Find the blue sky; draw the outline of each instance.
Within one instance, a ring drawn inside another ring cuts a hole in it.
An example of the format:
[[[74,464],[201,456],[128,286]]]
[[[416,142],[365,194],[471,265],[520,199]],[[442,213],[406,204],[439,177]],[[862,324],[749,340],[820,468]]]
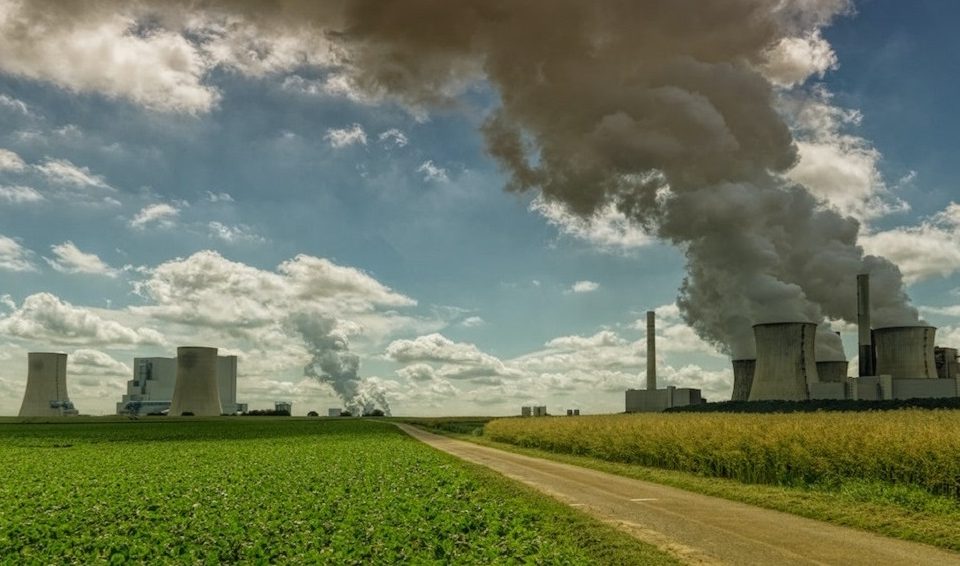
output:
[[[50,63],[50,55],[3,39],[0,45],[0,121],[0,414],[15,414],[25,382],[25,352],[50,349],[71,353],[71,394],[81,412],[109,413],[122,393],[134,355],[172,355],[176,346],[201,342],[241,356],[238,399],[263,408],[280,399],[294,400],[296,413],[343,405],[329,385],[302,376],[310,345],[286,322],[296,312],[331,318],[360,359],[363,388],[383,392],[399,414],[510,414],[526,402],[593,412],[622,411],[624,387],[643,387],[642,312],[656,308],[660,314],[662,382],[703,388],[712,401],[730,395],[729,359],[698,339],[673,305],[685,273],[683,253],[611,213],[586,221],[543,203],[536,192],[505,192],[509,177],[488,153],[479,128],[502,101],[497,85],[479,75],[458,86],[451,106],[418,105],[340,81],[342,68],[319,55],[285,54],[283,27],[258,34],[268,52],[256,68],[232,49],[231,30],[220,37],[228,51],[207,58],[202,69],[185,72],[168,50],[202,48],[172,23],[159,35],[139,35],[124,24],[143,16],[108,7],[47,36],[54,54],[94,32],[113,58],[76,72]],[[776,87],[783,107],[804,100],[816,115],[840,115],[838,129],[804,133],[800,119],[784,110],[798,140],[843,149],[827,155],[864,184],[839,196],[826,187],[818,195],[862,219],[861,243],[901,265],[924,318],[941,327],[941,341],[960,337],[957,322],[960,214],[952,208],[958,125],[957,39],[950,29],[949,2],[864,1],[850,12],[797,32],[828,47],[835,59],[808,61],[803,81]],[[30,25],[32,16],[0,0],[0,28],[17,18]],[[126,50],[137,52],[134,62],[111,68]],[[827,186],[822,166],[803,178]],[[852,357],[854,332],[838,320]],[[260,304],[264,312],[253,315],[236,306]]]

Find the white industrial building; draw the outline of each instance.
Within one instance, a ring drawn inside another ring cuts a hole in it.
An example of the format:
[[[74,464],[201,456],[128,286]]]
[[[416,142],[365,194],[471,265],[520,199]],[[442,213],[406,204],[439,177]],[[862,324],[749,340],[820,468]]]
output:
[[[173,401],[177,375],[177,358],[173,357],[134,358],[133,371],[133,378],[127,382],[127,390],[117,405],[117,414],[134,414],[143,415],[151,413],[158,413],[169,410]],[[220,412],[224,414],[232,414],[246,412],[248,404],[236,402],[237,356],[216,356],[217,390],[219,394]]]
[[[74,416],[78,413],[67,394],[66,381],[67,354],[60,353],[32,352],[28,354],[28,369],[27,382],[19,416],[28,417]]]

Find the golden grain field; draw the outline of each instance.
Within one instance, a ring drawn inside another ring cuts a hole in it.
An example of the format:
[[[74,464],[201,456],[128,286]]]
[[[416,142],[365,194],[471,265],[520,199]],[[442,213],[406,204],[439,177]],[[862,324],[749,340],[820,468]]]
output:
[[[499,419],[486,424],[484,435],[493,440],[521,446],[654,467],[686,471],[709,476],[737,479],[744,482],[786,485],[828,484],[849,479],[873,480],[920,487],[932,493],[960,497],[960,410],[904,410],[884,412],[765,414],[651,414],[540,418]]]

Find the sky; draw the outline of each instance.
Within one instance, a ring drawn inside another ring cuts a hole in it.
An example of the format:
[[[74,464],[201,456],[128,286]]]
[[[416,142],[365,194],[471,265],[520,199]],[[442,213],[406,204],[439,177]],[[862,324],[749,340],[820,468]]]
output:
[[[239,356],[237,400],[262,409],[279,400],[293,401],[294,414],[367,402],[401,415],[513,414],[529,403],[590,414],[623,411],[624,390],[645,384],[645,310],[657,311],[660,384],[702,388],[708,400],[728,400],[732,387],[730,356],[738,353],[736,332],[715,319],[706,290],[729,296],[724,269],[751,270],[756,258],[725,242],[754,227],[699,223],[724,207],[747,211],[729,188],[758,185],[781,196],[797,185],[830,224],[846,256],[881,255],[900,270],[877,271],[897,296],[901,273],[909,299],[897,304],[939,328],[939,344],[960,346],[960,195],[954,183],[960,124],[959,39],[948,26],[960,8],[943,1],[844,0],[775,3],[741,0],[753,19],[728,6],[708,9],[703,27],[667,20],[643,24],[661,1],[638,2],[618,19],[596,15],[596,27],[585,31],[562,23],[578,9],[559,3],[554,26],[533,8],[504,8],[500,17],[530,24],[493,32],[482,17],[426,0],[379,13],[366,2],[344,2],[344,14],[320,14],[291,1],[276,16],[227,0],[183,14],[163,3],[83,2],[83,9],[0,0],[0,414],[17,414],[25,385],[27,351],[67,352],[69,395],[82,414],[110,414],[124,392],[134,357],[175,355],[177,345],[205,345]],[[843,269],[839,280],[796,274],[769,262],[752,274],[800,291],[804,301],[797,311],[840,332],[855,369],[855,329],[845,308],[831,306],[831,290],[846,299],[855,283]],[[716,208],[704,211],[672,205],[710,185]],[[786,256],[774,235],[780,217],[772,215],[756,232],[774,255]],[[697,51],[653,36],[670,24],[676,36],[703,40],[710,48]],[[702,131],[722,130],[723,142],[690,149],[708,134],[687,135],[694,114]],[[747,117],[740,125],[719,84],[733,84]],[[607,80],[627,73],[642,85],[655,75],[659,91]],[[725,121],[719,126],[687,106],[706,102]],[[665,71],[632,64],[676,56],[679,63]],[[695,83],[683,69],[710,66],[710,84]],[[766,322],[757,295],[749,288],[751,322]],[[828,254],[816,249],[803,256],[810,266]],[[746,137],[767,124],[762,145]],[[726,171],[734,160],[753,172]],[[577,121],[603,115],[588,130]],[[526,147],[525,162],[510,151]]]

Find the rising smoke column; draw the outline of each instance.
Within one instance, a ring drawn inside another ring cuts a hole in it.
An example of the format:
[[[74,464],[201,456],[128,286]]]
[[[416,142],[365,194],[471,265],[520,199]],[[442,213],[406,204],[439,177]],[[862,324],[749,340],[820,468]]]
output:
[[[384,391],[378,386],[359,377],[360,360],[358,356],[350,351],[347,334],[336,320],[319,315],[310,315],[302,314],[293,318],[291,322],[303,338],[311,355],[311,360],[304,368],[304,375],[330,385],[344,403],[346,409],[356,416],[369,413],[379,406],[388,417],[391,413],[389,404]]]
[[[391,92],[417,105],[443,101],[443,88],[481,70],[499,92],[501,105],[483,126],[489,149],[510,174],[510,191],[534,190],[584,216],[611,202],[654,234],[677,245],[686,254],[688,270],[678,301],[686,321],[704,338],[737,358],[754,355],[751,324],[774,321],[856,320],[855,275],[871,272],[877,325],[916,324],[919,316],[908,300],[898,268],[884,259],[865,255],[857,244],[858,222],[835,212],[783,176],[797,162],[797,150],[789,127],[777,109],[776,92],[762,71],[770,52],[782,39],[811,36],[850,6],[846,0],[734,0],[707,2],[700,0],[501,2],[422,0],[411,2],[358,1],[349,4],[344,40],[358,85]],[[839,339],[830,332],[820,332],[820,360],[843,356]]]

